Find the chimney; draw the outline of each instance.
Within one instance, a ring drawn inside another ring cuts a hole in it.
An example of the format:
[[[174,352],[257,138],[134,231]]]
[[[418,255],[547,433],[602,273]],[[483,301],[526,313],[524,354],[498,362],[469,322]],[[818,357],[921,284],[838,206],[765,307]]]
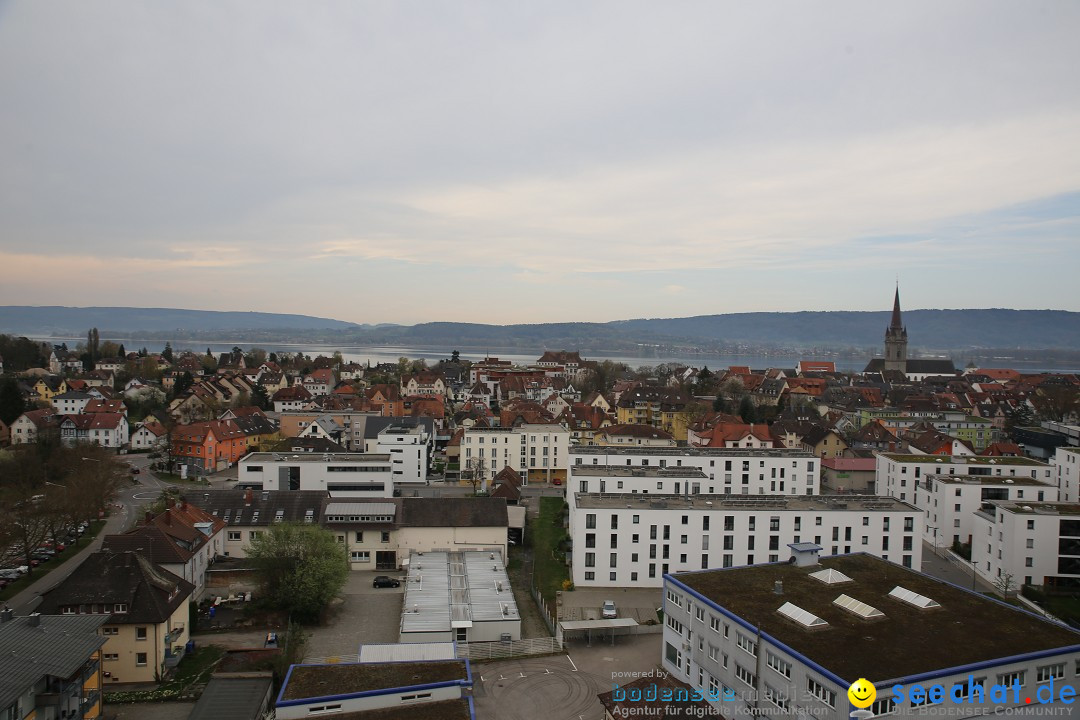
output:
[[[41,616],[40,613],[33,613],[28,616],[28,627],[39,627],[40,625]]]
[[[783,595],[783,580],[776,580],[774,583],[774,587],[773,592],[777,595]]]
[[[6,606],[0,612],[0,623],[10,622],[14,617],[14,612],[10,607]]]

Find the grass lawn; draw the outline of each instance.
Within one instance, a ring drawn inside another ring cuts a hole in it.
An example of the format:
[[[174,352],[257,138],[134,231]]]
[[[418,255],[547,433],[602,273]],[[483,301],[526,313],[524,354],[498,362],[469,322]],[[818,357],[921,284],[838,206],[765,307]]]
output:
[[[1066,622],[1080,622],[1080,598],[1066,595],[1056,596],[1050,595],[1041,603],[1046,611]]]
[[[40,579],[56,568],[60,567],[66,560],[76,554],[92,542],[105,525],[105,520],[95,520],[78,540],[75,545],[67,546],[63,552],[59,553],[48,561],[33,569],[32,573],[24,576],[0,591],[0,601],[9,599]]]
[[[568,569],[562,558],[562,551],[557,548],[559,542],[567,532],[562,523],[564,500],[558,497],[541,497],[540,502],[540,510],[538,520],[532,530],[532,538],[534,565],[533,580],[543,597],[549,602],[554,602],[556,591],[561,590],[563,581],[569,578]]]
[[[181,660],[172,677],[166,682],[162,684],[160,689],[181,691],[192,685],[208,682],[214,668],[225,653],[223,648],[213,645],[209,645],[197,648],[194,652],[187,655]]]

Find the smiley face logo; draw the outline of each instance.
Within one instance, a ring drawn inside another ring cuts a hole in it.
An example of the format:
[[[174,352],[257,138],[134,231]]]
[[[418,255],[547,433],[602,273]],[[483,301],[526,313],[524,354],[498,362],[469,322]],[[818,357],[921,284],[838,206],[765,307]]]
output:
[[[876,697],[876,689],[874,685],[864,678],[860,678],[849,687],[848,696],[850,703],[857,708],[868,708],[874,701]]]

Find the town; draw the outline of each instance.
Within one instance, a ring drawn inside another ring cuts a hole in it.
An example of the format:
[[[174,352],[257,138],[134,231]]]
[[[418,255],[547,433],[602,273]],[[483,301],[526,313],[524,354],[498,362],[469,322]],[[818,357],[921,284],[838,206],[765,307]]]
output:
[[[901,686],[931,678],[941,685],[1019,685],[1017,702],[974,701],[973,707],[1024,706],[1045,685],[1072,679],[1080,669],[1080,430],[1080,375],[970,366],[911,354],[897,288],[881,357],[869,358],[863,372],[838,372],[833,362],[807,358],[790,367],[629,366],[550,349],[526,365],[490,357],[470,362],[451,350],[438,362],[352,363],[342,357],[236,349],[222,354],[125,348],[90,329],[84,342],[60,345],[0,335],[0,552],[0,658],[0,718],[135,717],[148,702],[172,701],[181,717],[208,718],[227,705],[233,717],[461,718],[538,717],[530,693],[554,681],[569,692],[559,717],[629,717],[659,703],[719,717],[849,717],[848,687],[859,678]],[[893,697],[882,686],[866,717],[924,712],[933,704],[917,693]]]

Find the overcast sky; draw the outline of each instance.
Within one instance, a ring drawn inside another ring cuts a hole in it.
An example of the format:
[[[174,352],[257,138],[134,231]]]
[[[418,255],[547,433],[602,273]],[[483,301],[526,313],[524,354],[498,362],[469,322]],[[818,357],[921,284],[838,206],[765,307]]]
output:
[[[897,276],[905,308],[1049,308],[1080,311],[1080,2],[627,2],[360,2],[0,1],[0,304],[149,306],[304,313],[357,322],[465,321],[507,323],[664,317],[747,311],[888,310]]]

